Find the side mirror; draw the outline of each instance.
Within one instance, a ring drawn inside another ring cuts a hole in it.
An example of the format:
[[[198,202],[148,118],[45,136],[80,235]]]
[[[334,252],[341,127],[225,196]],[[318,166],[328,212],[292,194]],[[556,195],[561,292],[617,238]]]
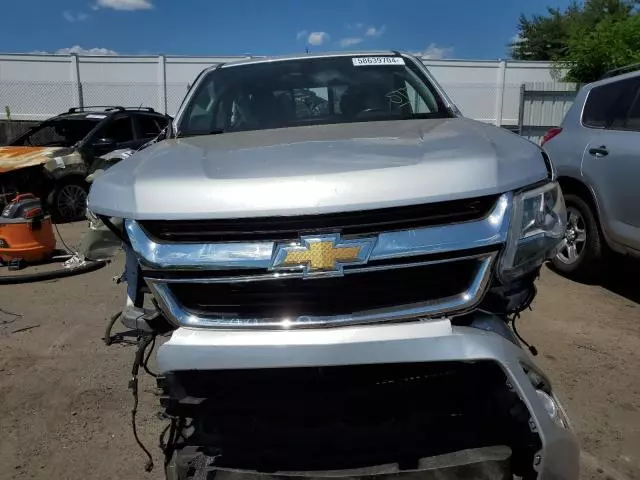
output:
[[[93,143],[93,147],[100,150],[106,150],[110,148],[115,148],[116,146],[116,142],[114,139],[108,138],[100,138]]]

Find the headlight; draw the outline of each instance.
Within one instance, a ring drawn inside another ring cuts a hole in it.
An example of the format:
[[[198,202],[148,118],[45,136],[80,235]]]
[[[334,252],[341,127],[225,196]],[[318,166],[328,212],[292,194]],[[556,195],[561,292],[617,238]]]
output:
[[[521,193],[515,196],[509,234],[505,251],[500,261],[499,275],[502,281],[510,281],[537,268],[545,261],[555,256],[564,236],[566,225],[566,211],[563,196],[558,183],[552,182],[541,187]]]

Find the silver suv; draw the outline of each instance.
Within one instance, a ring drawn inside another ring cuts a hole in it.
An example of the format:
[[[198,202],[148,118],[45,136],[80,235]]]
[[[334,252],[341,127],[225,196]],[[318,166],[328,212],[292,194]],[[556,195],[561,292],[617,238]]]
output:
[[[565,233],[566,215],[562,194],[547,157],[538,146],[505,130],[463,118],[420,61],[412,56],[386,51],[246,60],[209,68],[198,77],[180,109],[168,137],[135,154],[134,160],[118,163],[95,180],[88,199],[91,215],[119,235],[126,248],[128,298],[122,317],[126,325],[142,333],[132,383],[135,393],[137,368],[150,357],[156,334],[169,336],[157,352],[157,365],[168,427],[162,441],[169,478],[203,478],[219,469],[241,470],[246,477],[261,478],[256,472],[308,472],[311,477],[389,474],[434,470],[423,478],[476,478],[577,479],[579,453],[568,420],[546,377],[537,369],[514,328],[518,313],[532,304],[539,267],[556,253]]]
[[[583,87],[560,127],[549,130],[542,143],[557,170],[568,212],[568,225],[565,244],[552,262],[559,271],[577,279],[592,280],[596,275],[608,248],[619,253],[639,255],[640,249],[640,71],[608,77]]]

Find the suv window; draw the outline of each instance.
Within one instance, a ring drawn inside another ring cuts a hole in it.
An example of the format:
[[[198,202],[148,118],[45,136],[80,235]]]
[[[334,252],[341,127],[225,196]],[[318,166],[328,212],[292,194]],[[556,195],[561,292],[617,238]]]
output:
[[[100,120],[79,118],[56,118],[44,122],[29,131],[25,134],[14,141],[11,145],[43,146],[41,147],[53,146],[70,147],[82,140],[97,126]]]
[[[582,119],[583,125],[595,128],[606,128],[619,129],[624,128],[629,107],[633,101],[640,79],[633,78],[595,87],[589,92],[583,112]]]
[[[640,92],[636,94],[635,101],[632,106],[629,112],[626,124],[627,130],[640,131]]]
[[[132,141],[134,138],[131,117],[121,117],[114,120],[104,129],[102,137],[112,139],[118,143],[124,143]]]
[[[141,115],[137,117],[138,131],[140,137],[146,139],[156,137],[166,125],[166,120],[156,117],[145,115]]]

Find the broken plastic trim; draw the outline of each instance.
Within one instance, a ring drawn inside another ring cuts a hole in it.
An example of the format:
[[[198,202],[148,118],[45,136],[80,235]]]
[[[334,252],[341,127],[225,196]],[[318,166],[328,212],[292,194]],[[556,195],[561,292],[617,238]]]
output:
[[[124,223],[123,219],[117,219],[120,226],[119,229],[111,220],[117,220],[113,217],[109,217],[102,215],[97,215],[97,216],[111,232],[115,235],[127,246],[131,247],[130,241],[124,230]]]
[[[179,470],[187,468],[196,470],[196,475],[204,475],[215,472],[215,479],[220,480],[273,480],[300,479],[313,480],[328,479],[361,480],[365,478],[372,480],[407,480],[416,479],[425,480],[473,478],[479,480],[498,480],[511,478],[510,464],[511,450],[508,446],[497,446],[471,449],[420,459],[415,469],[403,469],[397,463],[345,470],[313,471],[281,471],[270,473],[225,468],[216,465],[217,458],[198,454],[183,463],[179,457],[169,464],[169,469],[173,468]]]

